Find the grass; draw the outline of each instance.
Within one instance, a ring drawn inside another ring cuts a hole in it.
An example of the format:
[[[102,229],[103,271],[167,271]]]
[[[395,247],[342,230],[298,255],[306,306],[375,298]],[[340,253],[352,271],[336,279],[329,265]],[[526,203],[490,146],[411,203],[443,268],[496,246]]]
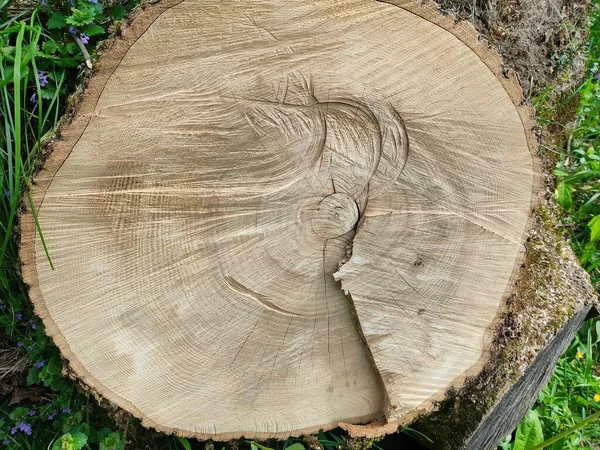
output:
[[[502,445],[503,449],[532,450],[536,448],[548,448],[555,450],[575,450],[594,449],[591,444],[600,442],[600,320],[589,320],[584,326],[559,361],[548,385],[540,392],[537,402],[528,416],[519,427],[522,431],[529,421],[539,427],[540,433],[536,439],[532,439],[528,445],[517,446],[517,435],[506,440]],[[545,447],[539,446],[545,442]]]
[[[4,394],[0,399],[0,443],[7,449],[54,449],[77,450],[81,448],[112,450],[141,448],[155,449],[234,448],[297,450],[307,447],[328,450],[351,448],[360,444],[347,441],[341,432],[334,431],[307,438],[265,443],[245,442],[217,445],[167,436],[143,429],[136,420],[109,405],[102,405],[76,382],[62,375],[63,365],[58,350],[45,335],[43,325],[34,315],[18,271],[18,214],[31,177],[44,151],[43,143],[53,136],[58,120],[65,111],[68,95],[75,90],[79,72],[84,60],[75,39],[87,43],[89,48],[104,37],[114,21],[123,18],[136,2],[69,0],[52,0],[23,9],[9,16],[8,9],[13,0],[0,0],[0,210],[0,348],[16,349],[12,354],[28,358],[30,364],[26,374],[0,386]],[[600,14],[597,2],[588,49],[589,73],[584,82],[563,100],[568,105],[579,99],[576,125],[566,131],[556,169],[558,201],[565,211],[564,226],[584,267],[590,274],[596,287],[600,287],[600,189],[600,83],[597,77],[600,61]],[[588,321],[560,361],[549,384],[542,392],[536,405],[517,433],[502,444],[505,449],[530,450],[552,436],[551,449],[590,449],[593,442],[600,442],[600,422],[592,420],[600,409],[599,357],[600,353],[600,321]],[[541,126],[554,122],[555,107],[550,87],[536,98]],[[536,439],[530,439],[529,447],[518,447],[519,438],[535,429],[541,433]],[[387,440],[372,444],[374,448],[399,448]]]

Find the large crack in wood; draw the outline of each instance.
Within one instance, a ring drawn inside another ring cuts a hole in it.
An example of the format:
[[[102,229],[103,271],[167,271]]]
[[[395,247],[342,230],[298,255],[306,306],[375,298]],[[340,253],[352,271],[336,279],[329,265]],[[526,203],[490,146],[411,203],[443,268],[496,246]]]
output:
[[[391,401],[387,390],[385,381],[378,367],[369,343],[363,331],[357,309],[352,297],[352,294],[349,289],[345,289],[343,285],[343,280],[337,275],[344,265],[352,259],[353,253],[354,242],[359,232],[363,219],[363,215],[361,215],[355,224],[351,241],[347,248],[346,257],[340,262],[338,271],[332,275],[339,288],[343,293],[348,302],[356,329],[364,348],[364,350],[370,361],[373,369],[377,376],[381,390],[384,396],[384,402],[381,421],[379,422],[379,426],[384,427],[388,413],[391,407]],[[377,337],[371,337],[371,343],[379,339],[384,339],[390,336],[381,336]],[[350,424],[343,424],[343,428],[347,428]],[[367,205],[365,203],[365,210]]]

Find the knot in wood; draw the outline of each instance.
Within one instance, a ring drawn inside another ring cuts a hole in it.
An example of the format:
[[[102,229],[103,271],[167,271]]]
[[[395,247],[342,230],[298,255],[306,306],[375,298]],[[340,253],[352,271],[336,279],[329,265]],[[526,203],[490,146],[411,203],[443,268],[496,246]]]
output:
[[[331,239],[339,237],[353,230],[359,218],[359,212],[357,203],[350,195],[343,193],[334,193],[322,199],[315,208],[312,213],[311,224],[312,231],[317,235],[326,239]]]

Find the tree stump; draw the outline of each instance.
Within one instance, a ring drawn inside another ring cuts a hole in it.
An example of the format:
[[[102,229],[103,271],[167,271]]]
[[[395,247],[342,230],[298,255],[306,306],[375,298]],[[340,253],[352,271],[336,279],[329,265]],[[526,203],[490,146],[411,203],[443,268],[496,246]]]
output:
[[[485,425],[485,415],[522,394],[504,394],[520,377],[539,352],[538,367],[551,367],[553,356],[543,356],[567,342],[589,309],[594,292],[566,249],[553,250],[559,240],[534,211],[542,196],[531,110],[521,104],[521,92],[513,74],[503,74],[497,53],[479,40],[473,28],[438,14],[433,5],[407,1],[384,3],[367,0],[269,1],[167,0],[141,9],[119,39],[108,42],[70,120],[65,121],[32,191],[37,215],[54,268],[49,265],[30,210],[21,218],[23,275],[38,314],[77,376],[101,395],[159,430],[202,438],[287,438],[341,425],[356,435],[379,436],[412,422],[450,428],[438,401],[476,396],[476,418],[460,420],[463,431],[452,438],[438,438],[436,448],[489,448],[511,430]],[[531,311],[553,314],[551,299],[539,300],[549,285],[565,300],[565,309],[542,324]],[[505,325],[515,311],[536,327],[511,337]],[[535,243],[551,264],[543,267],[524,250]],[[575,314],[559,342],[548,338]],[[488,444],[472,444],[484,429]],[[522,413],[507,407],[513,422]]]

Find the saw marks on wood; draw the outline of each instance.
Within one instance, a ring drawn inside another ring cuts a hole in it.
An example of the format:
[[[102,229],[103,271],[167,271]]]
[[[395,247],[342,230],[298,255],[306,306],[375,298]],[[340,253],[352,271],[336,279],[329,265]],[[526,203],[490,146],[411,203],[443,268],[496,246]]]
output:
[[[73,122],[90,120],[43,194],[38,214],[55,269],[49,269],[40,241],[35,244],[35,262],[40,298],[34,299],[65,354],[76,363],[82,378],[106,397],[161,429],[215,438],[284,436],[333,427],[342,422],[360,423],[384,417],[400,421],[427,407],[483,357],[489,329],[498,311],[521,249],[533,190],[533,164],[519,113],[501,83],[474,52],[448,31],[399,7],[365,0],[259,1],[186,0],[166,10],[135,40],[97,96],[83,101],[96,103]]]

